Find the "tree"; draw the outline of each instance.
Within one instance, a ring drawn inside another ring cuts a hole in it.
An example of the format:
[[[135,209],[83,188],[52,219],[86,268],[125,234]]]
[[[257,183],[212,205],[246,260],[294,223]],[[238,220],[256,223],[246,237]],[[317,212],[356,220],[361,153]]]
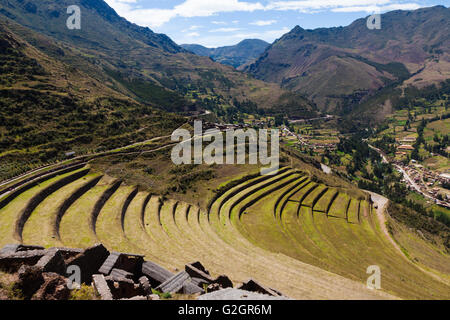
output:
[[[282,115],[278,114],[275,117],[275,125],[276,127],[281,126],[284,122],[284,117]]]

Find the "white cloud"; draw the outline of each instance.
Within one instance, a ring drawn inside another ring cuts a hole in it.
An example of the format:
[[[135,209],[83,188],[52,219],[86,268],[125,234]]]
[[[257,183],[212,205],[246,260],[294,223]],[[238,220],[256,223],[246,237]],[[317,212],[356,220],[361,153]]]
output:
[[[421,6],[417,4],[413,3],[407,3],[403,4],[395,4],[384,6],[358,6],[339,8],[335,8],[330,11],[337,12],[365,12],[369,13],[378,12],[383,12],[395,10],[414,10],[420,8]]]
[[[219,29],[215,29],[208,31],[211,32],[235,32],[241,30],[240,28],[217,28]]]
[[[225,12],[252,12],[256,10],[264,10],[264,6],[260,2],[255,3],[237,0],[223,0],[219,1],[205,0],[187,0],[171,9],[144,9],[139,7],[131,6],[130,3],[136,3],[137,0],[106,0],[108,4],[114,8],[122,16],[138,24],[154,27],[159,27],[173,19],[173,18],[180,17],[190,18],[195,17],[206,17]]]
[[[260,20],[250,23],[251,25],[262,26],[268,26],[274,24],[278,22],[277,20]]]
[[[305,13],[309,13],[318,12],[324,10],[329,10],[333,12],[382,12],[401,9],[402,10],[415,10],[422,6],[414,2],[406,3],[402,0],[398,0],[394,1],[390,0],[299,0],[290,1],[284,0],[286,1],[272,1],[266,6],[266,10],[290,11],[293,10]]]
[[[262,32],[247,32],[243,31],[234,33],[230,33],[201,35],[202,36],[196,39],[195,38],[195,42],[209,48],[213,48],[231,45],[234,45],[243,40],[248,39],[253,39],[255,38],[264,40],[270,43],[290,31],[289,27],[280,29],[269,30]],[[189,39],[185,38],[179,38],[175,39],[178,43],[185,43],[189,42]]]
[[[204,17],[213,15],[217,13],[224,12],[234,12],[238,11],[245,12],[252,12],[256,10],[260,10],[264,9],[263,5],[259,3],[254,3],[236,0],[223,0],[219,1],[203,0],[187,0],[179,5],[174,7],[173,11],[175,11],[179,16],[186,17]]]
[[[138,0],[106,0],[104,1],[110,5],[116,3],[137,3]]]
[[[394,10],[399,9],[410,10],[422,7],[413,0],[407,4],[404,0],[269,0],[265,6],[259,2],[249,2],[245,0],[184,0],[184,2],[169,9],[161,9],[157,8],[145,9],[138,5],[138,0],[104,0],[111,6],[122,16],[140,25],[152,27],[159,27],[177,17],[191,18],[196,17],[206,17],[213,16],[220,13],[241,12],[267,11],[271,10],[280,11],[297,11],[306,13],[319,12],[325,10],[329,10],[333,12],[352,12],[361,11],[372,12]],[[255,25],[265,26],[273,24],[266,21],[256,21]],[[212,21],[213,24],[222,25],[228,24],[222,21]],[[236,20],[231,22],[236,25],[239,21]]]
[[[182,31],[182,32],[193,31],[201,29],[204,26],[195,25],[193,25],[188,28]]]
[[[303,0],[301,1],[272,1],[267,5],[267,9],[272,10],[279,10],[283,11],[292,10],[303,11],[323,9],[328,9],[353,6],[380,5],[388,4],[392,0]]]
[[[192,37],[199,37],[200,35],[200,34],[196,32],[191,32],[193,33],[188,33],[187,36]]]

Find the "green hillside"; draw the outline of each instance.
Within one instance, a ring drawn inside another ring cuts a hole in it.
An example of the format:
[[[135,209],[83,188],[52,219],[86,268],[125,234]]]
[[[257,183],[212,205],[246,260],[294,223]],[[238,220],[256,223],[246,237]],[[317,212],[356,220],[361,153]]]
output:
[[[108,150],[134,142],[149,139],[163,133],[169,134],[186,121],[182,118],[157,110],[158,105],[143,105],[109,88],[91,76],[45,53],[25,41],[10,29],[8,23],[0,22],[0,57],[2,72],[0,76],[0,177],[7,178],[48,162],[65,158],[65,152],[76,152],[76,155],[104,150]],[[44,37],[33,34],[42,45],[46,44],[48,50],[59,51],[61,55],[66,52],[54,42]],[[176,106],[176,99],[172,104]]]

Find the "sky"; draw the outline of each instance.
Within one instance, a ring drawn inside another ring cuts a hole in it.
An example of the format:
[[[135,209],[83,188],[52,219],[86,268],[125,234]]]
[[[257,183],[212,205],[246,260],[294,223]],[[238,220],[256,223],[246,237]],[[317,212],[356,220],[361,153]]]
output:
[[[418,0],[104,0],[121,16],[138,25],[151,28],[154,32],[166,34],[179,44],[199,44],[209,47],[216,47],[236,44],[245,39],[261,39],[271,43],[298,25],[305,29],[313,29],[321,27],[330,27],[345,26],[357,19],[376,13],[382,13],[398,9],[410,10],[437,5],[448,5],[448,1]]]

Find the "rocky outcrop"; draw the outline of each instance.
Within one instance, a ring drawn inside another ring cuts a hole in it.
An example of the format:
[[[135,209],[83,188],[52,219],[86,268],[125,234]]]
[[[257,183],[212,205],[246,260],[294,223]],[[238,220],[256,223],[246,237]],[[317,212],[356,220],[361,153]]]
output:
[[[142,265],[144,261],[144,257],[141,255],[130,254],[124,253],[112,252],[104,262],[100,268],[99,272],[105,275],[110,275],[113,270],[122,270],[123,272],[127,272],[133,275],[139,273],[142,268]]]
[[[78,255],[68,260],[66,264],[69,266],[72,265],[78,266],[82,272],[81,273],[81,283],[91,284],[92,280],[92,276],[97,273],[99,269],[103,264],[109,255],[109,251],[101,244],[98,244],[85,250]]]
[[[100,243],[86,249],[56,248],[44,249],[40,247],[15,244],[6,246],[0,250],[0,268],[5,271],[16,274],[17,280],[13,288],[19,290],[25,299],[42,300],[66,300],[70,298],[71,290],[80,286],[69,286],[69,275],[71,282],[73,273],[68,273],[69,268],[75,266],[80,270],[80,284],[92,285],[102,300],[158,300],[160,295],[184,294],[194,296],[199,296],[204,294],[233,288],[233,283],[227,276],[221,275],[215,278],[209,272],[199,261],[185,265],[185,270],[175,274],[161,266],[151,261],[144,261],[144,256],[126,253],[110,252]],[[237,288],[275,297],[282,297],[281,293],[260,284],[252,279]]]
[[[65,262],[63,257],[60,251],[56,250],[51,250],[53,251],[48,251],[48,253],[41,258],[37,263],[36,266],[42,269],[43,272],[51,272],[56,273],[60,275],[65,275],[67,270]]]
[[[93,285],[97,292],[100,296],[102,300],[113,300],[113,297],[110,289],[103,275],[98,274],[93,276]]]
[[[155,289],[158,291],[171,294],[178,293],[191,294],[204,293],[204,291],[199,285],[195,283],[186,271],[183,271],[170,278]]]
[[[253,279],[249,279],[248,281],[244,283],[240,286],[237,288],[239,289],[247,291],[256,292],[262,294],[273,296],[282,296],[282,294],[275,290],[264,286],[263,285],[258,283],[254,280]]]
[[[46,254],[46,250],[30,250],[28,251],[21,251],[15,252],[8,254],[4,254],[0,255],[0,269],[5,271],[12,272],[17,272],[22,265],[30,266],[34,265]]]
[[[153,262],[145,261],[142,265],[142,270],[141,270],[143,275],[147,276],[152,286],[155,287],[166,281],[173,276],[173,273]]]
[[[31,300],[68,300],[70,296],[70,291],[67,285],[66,279],[62,276],[58,274],[54,273],[43,273],[44,282],[33,296]]]
[[[34,266],[22,265],[18,272],[18,280],[15,285],[15,288],[21,291],[22,294],[25,299],[30,299],[33,295],[41,286],[44,282],[44,278],[42,274],[42,270],[38,267]]]

